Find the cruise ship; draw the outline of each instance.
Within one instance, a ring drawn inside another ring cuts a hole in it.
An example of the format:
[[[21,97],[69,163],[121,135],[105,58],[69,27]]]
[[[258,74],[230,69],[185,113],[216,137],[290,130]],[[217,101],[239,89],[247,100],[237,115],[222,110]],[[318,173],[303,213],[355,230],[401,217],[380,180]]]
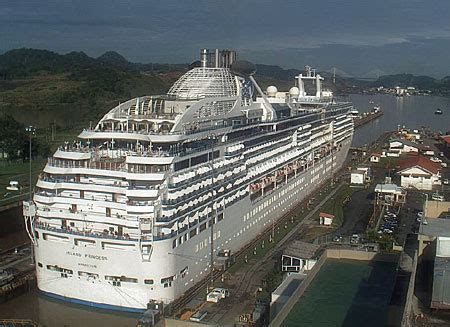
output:
[[[255,66],[245,61],[238,61],[234,50],[205,50],[200,51],[201,60],[175,82],[166,95],[142,96],[117,105],[104,115],[95,127],[83,130],[75,142],[66,142],[49,159],[35,186],[32,201],[24,202],[23,211],[29,236],[33,243],[39,290],[52,297],[98,307],[131,311],[145,310],[151,301],[170,303],[209,274],[211,265],[222,251],[236,252],[270,226],[284,213],[300,202],[341,167],[346,157],[353,135],[353,122],[348,113],[353,109],[351,103],[337,102],[330,91],[322,90],[323,78],[310,67],[296,77],[290,90],[283,92],[270,85],[264,92],[254,78]]]

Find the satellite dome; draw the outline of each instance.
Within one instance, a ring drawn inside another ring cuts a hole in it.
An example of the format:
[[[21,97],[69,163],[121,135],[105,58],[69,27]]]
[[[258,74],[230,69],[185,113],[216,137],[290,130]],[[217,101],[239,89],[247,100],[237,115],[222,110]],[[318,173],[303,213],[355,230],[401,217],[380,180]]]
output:
[[[299,94],[299,88],[297,87],[292,87],[291,89],[290,87],[289,94],[292,96],[298,96]]]
[[[277,89],[275,86],[268,86],[266,90],[267,95],[270,97],[275,97],[276,95],[278,90]]]
[[[242,60],[238,60],[233,63],[230,68],[231,72],[236,75],[243,77],[247,77],[255,74],[256,72],[256,66],[252,63],[248,61]]]

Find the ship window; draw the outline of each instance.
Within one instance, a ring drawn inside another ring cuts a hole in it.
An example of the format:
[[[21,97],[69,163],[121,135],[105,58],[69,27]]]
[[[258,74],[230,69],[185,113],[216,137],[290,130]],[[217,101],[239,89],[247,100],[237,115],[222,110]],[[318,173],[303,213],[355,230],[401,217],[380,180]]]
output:
[[[172,244],[172,248],[175,248],[177,245],[177,239],[174,239]]]
[[[105,280],[112,281],[113,286],[121,286],[121,282],[137,283],[139,281],[135,278],[132,278],[124,276],[105,276]]]
[[[86,272],[82,271],[78,271],[78,275],[81,277],[85,277],[89,279],[98,279],[99,277],[99,275],[94,273]]]
[[[189,167],[189,159],[188,159],[175,163],[175,171],[178,171]]]
[[[194,166],[208,161],[208,156],[209,155],[206,154],[202,155],[191,158],[191,166]]]
[[[217,218],[218,222],[219,221],[223,220],[224,216],[224,214],[222,213],[220,213]]]
[[[73,273],[73,271],[69,269],[62,268],[55,265],[47,265],[47,269],[52,271],[59,272],[62,278],[66,278],[71,277],[71,276]]]
[[[80,246],[91,247],[95,247],[95,242],[94,240],[86,239],[77,239],[77,237],[74,241],[75,245]]]
[[[173,279],[174,281],[174,276],[169,276],[171,277],[162,278],[161,280],[161,284],[163,284],[164,288],[171,287],[172,285]]]
[[[187,267],[183,268],[180,272],[181,277],[183,278],[187,275],[188,271],[188,267],[186,266]]]
[[[41,269],[43,266],[43,264],[39,262],[38,261],[38,265]]]
[[[199,232],[201,232],[206,229],[206,223],[202,223],[204,224],[201,224],[199,228]]]
[[[190,238],[194,237],[197,233],[197,229],[195,227],[194,229],[190,231],[189,236]]]
[[[145,279],[144,282],[144,284],[151,285],[153,285],[154,284],[154,280],[152,279]]]
[[[188,237],[188,235],[186,232],[184,235],[184,241],[187,241]]]
[[[75,223],[74,222],[70,222],[70,226],[73,227],[75,227]]]

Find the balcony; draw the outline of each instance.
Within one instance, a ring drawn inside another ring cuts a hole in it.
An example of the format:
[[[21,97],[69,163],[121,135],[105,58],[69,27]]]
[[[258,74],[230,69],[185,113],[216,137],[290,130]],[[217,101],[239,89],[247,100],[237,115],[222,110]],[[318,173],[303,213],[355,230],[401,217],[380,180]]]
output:
[[[131,236],[127,234],[121,235],[117,235],[113,234],[106,230],[102,231],[103,232],[97,231],[88,230],[81,232],[76,230],[68,227],[66,228],[57,228],[41,222],[35,221],[34,224],[34,228],[37,229],[60,233],[75,235],[79,236],[90,237],[105,239],[120,240],[127,241],[131,241],[135,242],[139,239],[134,235]]]
[[[127,203],[126,208],[127,212],[138,213],[153,213],[154,211],[154,202],[152,201],[127,201]]]

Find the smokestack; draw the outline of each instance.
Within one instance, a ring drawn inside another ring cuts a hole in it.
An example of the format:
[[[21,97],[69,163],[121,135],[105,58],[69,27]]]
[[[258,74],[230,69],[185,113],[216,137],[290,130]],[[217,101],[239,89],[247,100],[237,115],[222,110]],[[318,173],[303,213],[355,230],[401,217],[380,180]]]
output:
[[[206,49],[201,49],[200,55],[201,61],[200,59],[201,63],[201,66],[202,68],[206,68],[207,66],[208,54],[208,50]]]

